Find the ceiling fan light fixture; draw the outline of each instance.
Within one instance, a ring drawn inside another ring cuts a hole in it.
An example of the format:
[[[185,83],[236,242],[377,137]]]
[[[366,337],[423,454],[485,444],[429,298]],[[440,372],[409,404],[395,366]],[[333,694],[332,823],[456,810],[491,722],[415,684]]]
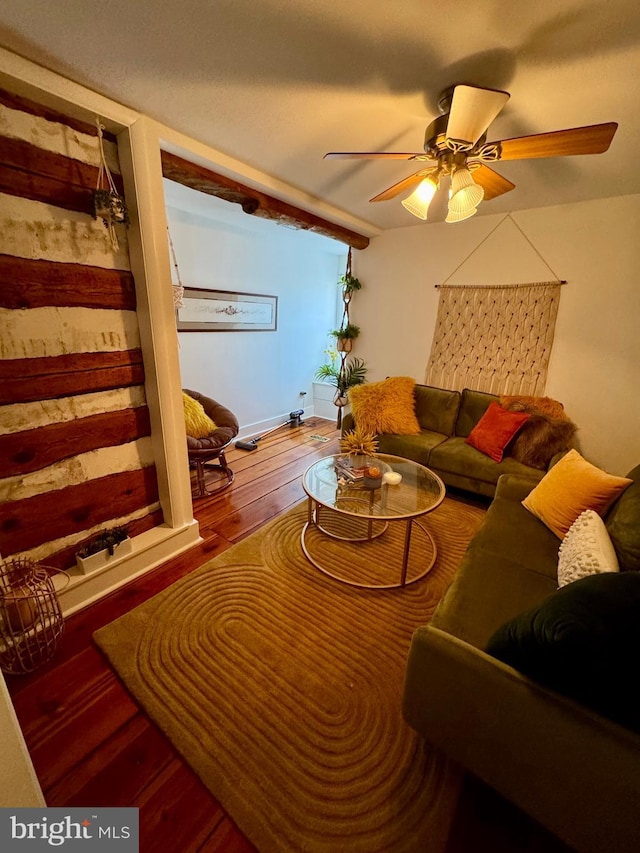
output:
[[[449,211],[453,213],[463,213],[470,209],[476,208],[484,197],[484,189],[475,183],[469,169],[465,166],[458,166],[454,171],[451,182],[451,193],[449,201]]]
[[[469,218],[477,213],[477,207],[467,209],[464,213],[456,213],[450,210],[448,212],[447,216],[445,220],[446,223],[454,223],[462,221]]]
[[[412,215],[423,220],[427,219],[429,206],[438,187],[439,183],[437,175],[429,175],[421,181],[413,192],[405,199],[400,202]]]

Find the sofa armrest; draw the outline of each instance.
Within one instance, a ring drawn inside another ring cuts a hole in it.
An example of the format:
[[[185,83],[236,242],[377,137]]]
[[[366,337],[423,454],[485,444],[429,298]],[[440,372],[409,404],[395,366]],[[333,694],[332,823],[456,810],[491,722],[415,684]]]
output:
[[[522,502],[541,480],[531,477],[513,474],[503,474],[498,479],[495,495],[496,499],[498,497],[517,502]]]
[[[403,707],[405,720],[428,740],[582,853],[600,853],[604,850],[614,850],[618,853],[636,853],[640,836],[640,737],[562,696],[542,687],[503,663],[440,629],[424,626],[414,632],[408,661]]]

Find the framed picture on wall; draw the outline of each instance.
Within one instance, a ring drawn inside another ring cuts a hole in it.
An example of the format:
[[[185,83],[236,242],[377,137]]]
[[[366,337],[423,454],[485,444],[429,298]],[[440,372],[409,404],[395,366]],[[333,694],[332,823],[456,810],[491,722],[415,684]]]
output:
[[[277,296],[249,293],[231,292],[185,287],[182,306],[176,309],[177,331],[273,331],[277,329]]]

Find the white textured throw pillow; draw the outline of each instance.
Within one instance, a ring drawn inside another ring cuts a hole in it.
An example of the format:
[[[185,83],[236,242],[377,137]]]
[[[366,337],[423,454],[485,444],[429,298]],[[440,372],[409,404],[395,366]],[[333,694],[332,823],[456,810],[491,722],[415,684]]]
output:
[[[578,517],[569,529],[559,548],[558,581],[560,587],[587,576],[599,573],[612,572],[619,572],[619,566],[616,554],[602,518],[594,510],[585,510]]]

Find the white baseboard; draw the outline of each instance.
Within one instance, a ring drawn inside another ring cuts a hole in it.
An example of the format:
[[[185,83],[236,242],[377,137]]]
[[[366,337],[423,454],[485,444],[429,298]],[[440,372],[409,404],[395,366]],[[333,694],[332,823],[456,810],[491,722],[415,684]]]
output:
[[[56,576],[55,582],[63,615],[66,617],[90,605],[133,580],[145,574],[200,542],[198,521],[193,520],[188,524],[178,530],[161,524],[132,539],[133,549],[131,553],[115,560],[103,568],[84,576],[79,569],[68,570],[69,581],[62,575]]]

